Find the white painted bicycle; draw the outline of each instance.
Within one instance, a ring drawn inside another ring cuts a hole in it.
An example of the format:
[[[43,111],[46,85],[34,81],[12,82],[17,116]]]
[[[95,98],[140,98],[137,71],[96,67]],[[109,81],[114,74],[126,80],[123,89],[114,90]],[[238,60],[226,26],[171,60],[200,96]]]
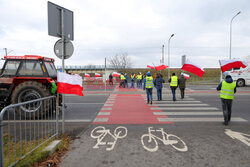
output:
[[[123,138],[127,136],[127,128],[125,127],[120,126],[115,129],[113,135],[110,131],[110,129],[105,129],[105,127],[101,126],[97,126],[99,127],[94,128],[91,133],[91,137],[93,138],[97,138],[97,144],[92,148],[99,148],[99,145],[110,145],[110,147],[105,149],[108,151],[113,150],[114,147],[118,139],[119,139]],[[103,142],[103,139],[107,136],[105,135],[110,135],[114,140],[115,141],[107,142]]]
[[[159,128],[158,130],[153,130],[153,127],[149,127],[148,130],[148,134],[145,134],[141,136],[141,140],[143,147],[147,150],[151,152],[153,152],[157,151],[159,147],[158,144],[157,140],[160,140],[165,145],[170,145],[174,148],[179,151],[184,152],[188,150],[188,148],[184,141],[177,136],[172,134],[168,134],[165,132],[164,132],[163,128]],[[162,138],[159,137],[151,133],[154,132],[161,132],[162,136]]]

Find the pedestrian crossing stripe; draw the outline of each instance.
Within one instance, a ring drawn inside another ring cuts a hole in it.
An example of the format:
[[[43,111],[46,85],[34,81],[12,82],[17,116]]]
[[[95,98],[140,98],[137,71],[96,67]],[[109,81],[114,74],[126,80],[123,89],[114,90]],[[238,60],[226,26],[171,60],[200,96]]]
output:
[[[153,106],[156,106],[161,107],[161,106],[165,107],[178,106],[210,106],[210,105],[202,103],[203,104],[158,104]]]
[[[169,116],[174,115],[223,115],[222,112],[154,112],[154,115],[165,115]]]
[[[168,121],[173,122],[222,122],[223,120],[223,118],[204,118],[202,117],[198,118],[200,117],[190,118],[171,118],[167,117],[169,118],[158,118],[159,122],[170,122]],[[231,120],[233,122],[246,122],[248,121],[239,117],[232,117]]]
[[[161,107],[163,108],[156,107],[152,107],[149,109],[154,110],[185,110],[183,111],[188,110],[197,110],[195,111],[200,110],[220,110],[218,108],[214,107]]]
[[[173,103],[177,104],[182,103],[201,103],[201,101],[177,101],[173,102],[172,100],[170,101],[171,100],[167,101],[156,101],[152,102],[155,103],[151,105],[154,106],[158,106],[160,104],[164,104],[169,103],[173,104]]]

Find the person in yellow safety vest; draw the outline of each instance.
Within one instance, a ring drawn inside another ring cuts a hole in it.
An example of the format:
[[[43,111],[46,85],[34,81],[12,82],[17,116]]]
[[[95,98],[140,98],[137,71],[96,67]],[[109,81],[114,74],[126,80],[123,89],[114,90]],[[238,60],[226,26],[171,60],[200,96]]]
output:
[[[146,78],[144,80],[144,85],[143,89],[146,90],[147,96],[147,104],[150,104],[148,103],[152,104],[152,99],[153,101],[152,96],[152,90],[154,85],[154,81],[153,77],[152,77],[150,72],[147,72]]]
[[[135,88],[134,85],[136,77],[136,76],[133,72],[130,77],[131,77],[131,88]]]
[[[172,73],[172,77],[169,79],[171,91],[172,91],[173,99],[173,101],[176,101],[176,89],[178,86],[178,77],[174,74],[176,73]]]
[[[142,75],[140,71],[139,73],[136,77],[137,81],[137,88],[142,88]]]
[[[222,104],[222,108],[224,117],[224,122],[222,123],[226,126],[227,126],[231,119],[231,114],[232,102],[234,98],[234,94],[236,93],[236,83],[235,83],[230,75],[227,75],[225,79],[225,81],[223,81],[218,85],[217,90],[220,91],[220,96]]]
[[[120,78],[120,86],[118,87],[122,87],[125,88],[125,79],[127,78],[125,78],[123,73],[121,73]]]

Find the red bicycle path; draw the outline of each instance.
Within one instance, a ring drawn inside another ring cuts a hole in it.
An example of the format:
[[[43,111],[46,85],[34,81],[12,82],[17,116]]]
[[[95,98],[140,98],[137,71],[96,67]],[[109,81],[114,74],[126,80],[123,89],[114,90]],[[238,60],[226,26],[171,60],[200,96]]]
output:
[[[163,112],[160,110],[150,110],[151,107],[158,107],[156,106],[152,106],[147,104],[145,100],[146,96],[145,94],[142,94],[140,90],[136,89],[120,88],[116,88],[116,91],[115,89],[116,94],[111,94],[108,99],[99,113],[96,117],[96,120],[100,120],[104,119],[108,121],[94,121],[93,124],[172,124],[172,122],[160,122],[159,123],[158,118],[167,118],[166,114],[162,116],[158,115],[154,115],[154,112]],[[137,93],[135,95],[135,92],[139,92]],[[107,105],[106,107],[105,105],[106,103]]]

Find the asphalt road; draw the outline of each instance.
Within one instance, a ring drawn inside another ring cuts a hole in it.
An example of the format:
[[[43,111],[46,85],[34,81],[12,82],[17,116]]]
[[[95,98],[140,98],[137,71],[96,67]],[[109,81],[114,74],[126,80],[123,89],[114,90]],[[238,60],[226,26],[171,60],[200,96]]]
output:
[[[117,122],[119,115],[112,116],[120,112],[115,107],[125,112],[124,107],[130,108],[132,107],[140,110],[133,101],[127,104],[129,97],[133,98],[137,101],[144,100],[144,91],[139,91],[131,93],[126,91],[114,91],[111,95],[103,93],[87,95],[83,97],[71,96],[66,96],[65,101],[67,105],[65,116],[68,121],[66,125],[67,132],[76,137],[71,147],[72,150],[67,153],[63,158],[61,166],[127,166],[133,167],[142,166],[172,166],[177,167],[182,166],[186,167],[201,166],[213,167],[216,166],[249,167],[250,161],[250,110],[249,106],[250,94],[250,87],[240,88],[235,96],[233,105],[232,120],[228,126],[222,125],[223,119],[219,94],[215,91],[216,85],[192,85],[188,87],[186,96],[183,101],[179,100],[175,103],[170,100],[169,90],[164,90],[163,102],[154,101],[152,106],[144,104],[144,108],[139,111],[145,114],[152,113],[152,120],[157,114],[164,115],[152,121],[143,117],[135,116],[131,118],[133,123],[127,123],[123,121]],[[97,118],[102,118],[105,122],[95,122]],[[136,121],[141,122],[146,122],[138,125]],[[120,114],[124,119],[127,115]],[[139,96],[134,95],[139,93]]]

